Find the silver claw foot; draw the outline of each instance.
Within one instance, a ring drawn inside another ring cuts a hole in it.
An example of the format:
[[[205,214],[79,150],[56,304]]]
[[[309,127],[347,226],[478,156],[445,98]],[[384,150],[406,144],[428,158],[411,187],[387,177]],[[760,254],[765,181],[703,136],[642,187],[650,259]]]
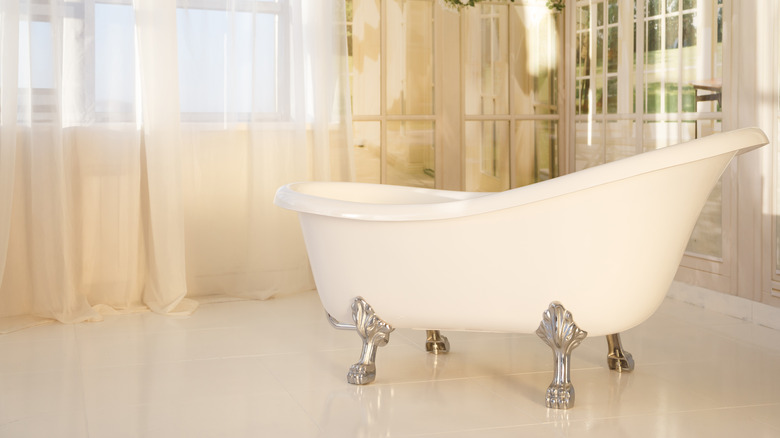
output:
[[[372,307],[361,297],[356,297],[353,302],[352,307],[352,315],[358,335],[363,339],[363,347],[359,362],[351,366],[347,375],[347,380],[349,384],[364,385],[373,382],[376,376],[375,356],[378,347],[386,345],[389,340],[389,334],[394,330],[391,326],[376,315]]]
[[[443,354],[448,353],[450,349],[450,345],[447,337],[441,335],[440,330],[426,330],[427,337],[425,347],[427,352],[435,354]]]
[[[555,368],[553,380],[546,392],[546,407],[557,409],[568,409],[573,406],[575,398],[575,392],[570,380],[570,372],[569,365],[571,352],[587,336],[587,332],[580,329],[574,322],[571,314],[559,302],[553,302],[543,314],[543,320],[535,333],[553,349]]]
[[[631,354],[623,350],[619,333],[611,334],[606,336],[609,352],[607,357],[607,361],[609,369],[619,372],[629,372],[633,371],[635,366],[633,358]]]

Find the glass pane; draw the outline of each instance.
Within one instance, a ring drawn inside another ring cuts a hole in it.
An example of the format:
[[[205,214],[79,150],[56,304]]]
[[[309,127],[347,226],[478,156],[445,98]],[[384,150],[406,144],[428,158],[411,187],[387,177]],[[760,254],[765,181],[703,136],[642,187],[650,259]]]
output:
[[[510,188],[509,171],[509,121],[467,121],[465,125],[466,144],[465,181],[465,191],[502,191]]]
[[[683,139],[688,140],[696,138],[695,129],[698,129],[698,137],[704,137],[715,133],[722,132],[722,124],[721,120],[708,120],[700,120],[688,123],[689,126],[684,126],[683,135],[687,137]]]
[[[95,111],[99,113],[120,115],[128,115],[132,118],[135,114],[135,61],[134,57],[135,45],[134,13],[131,5],[114,5],[95,3],[95,38],[94,42],[95,56]]]
[[[390,0],[386,5],[388,30],[387,47],[387,110],[389,114],[400,115],[420,115],[433,114],[433,85],[434,81],[433,52],[433,2],[420,0]]]
[[[597,68],[597,72],[600,72],[603,65],[604,43],[604,29],[598,29],[596,33],[596,50],[595,55]]]
[[[515,127],[512,153],[513,169],[512,187],[519,187],[553,178],[558,175],[557,146],[557,121],[538,120],[540,121],[517,121]]]
[[[270,30],[270,41],[275,41],[274,28],[275,16],[268,14],[258,14],[259,19],[248,13],[235,13],[229,23],[225,18],[225,13],[214,10],[192,9],[177,9],[177,21],[180,101],[181,113],[249,113],[253,110],[252,99],[252,66],[251,62],[239,61],[256,59],[252,55],[253,45],[250,40],[239,38],[233,39],[233,35],[252,35],[255,28],[262,34]],[[266,112],[274,111],[276,100],[272,97],[262,109]],[[260,83],[274,84],[275,72],[271,62],[269,81]],[[228,78],[225,73],[229,67],[236,73]],[[274,91],[269,87],[264,87],[273,96]],[[232,50],[228,52],[226,44],[232,44]],[[235,26],[232,31],[228,29],[228,24]]]
[[[254,86],[254,112],[271,113],[282,110],[285,105],[280,101],[286,96],[281,96],[277,86],[279,67],[276,62],[268,61],[277,58],[272,54],[276,53],[279,40],[279,31],[277,17],[273,14],[255,14],[254,62],[254,84],[261,84]]]
[[[644,124],[643,141],[644,139],[644,151],[646,152],[682,142],[679,136],[679,124],[676,122],[666,122],[646,121]]]
[[[717,258],[722,257],[722,180],[719,180],[713,189],[703,209],[695,226],[685,251]]]
[[[678,27],[679,19],[677,16],[666,17],[665,44],[665,49],[673,49],[679,47]]]
[[[377,183],[381,183],[381,147],[380,122],[375,122],[353,122],[354,161],[356,176],[356,181],[360,182]]]
[[[667,13],[670,13],[678,11],[679,7],[679,0],[665,0],[667,1],[666,8]]]
[[[634,128],[635,122],[625,120],[623,121],[611,121],[606,124],[606,153],[605,160],[608,162],[614,161],[631,156],[636,154],[636,143],[637,141]]]
[[[610,27],[608,31],[607,57],[608,65],[608,73],[616,73],[618,68],[618,27]]]
[[[575,155],[575,170],[580,170],[605,163],[605,151],[603,141],[603,123],[582,121],[575,123],[575,142],[576,146]]]
[[[494,177],[501,175],[500,168],[506,160],[504,154],[499,153],[500,144],[505,145],[507,138],[508,126],[508,122],[481,122],[480,146],[480,157],[479,161],[480,165],[479,169],[482,174]]]
[[[577,20],[577,29],[582,30],[589,29],[590,23],[590,7],[588,6],[578,7]]]
[[[722,249],[723,245],[722,226],[722,219],[723,215],[722,206],[722,180],[719,180],[713,189],[699,217],[687,246],[686,251],[711,257],[720,258],[723,256]],[[719,132],[722,130],[720,121],[714,120],[698,121],[702,133],[700,137]]]
[[[617,0],[609,0],[608,11],[608,24],[614,24],[618,23],[619,17],[619,8]]]
[[[665,113],[676,113],[678,110],[678,83],[666,83],[665,86]]]
[[[589,111],[589,100],[590,84],[590,80],[587,79],[583,80],[577,80],[577,87],[575,91],[575,97],[576,101],[575,104],[576,114],[587,114]]]
[[[663,0],[647,0],[647,16],[655,16],[660,14],[661,12],[661,4]]]
[[[723,23],[722,20],[722,7],[718,7],[716,28],[717,26],[717,42],[714,49],[715,50],[714,57],[715,64],[714,67],[714,77],[718,78],[722,78],[723,51],[722,38]],[[717,110],[720,111],[720,108]]]
[[[607,80],[607,113],[612,114],[616,114],[618,111],[618,77],[609,77]]]
[[[647,22],[645,41],[648,52],[652,52],[657,51],[661,48],[661,41],[660,20],[651,20]]]
[[[552,120],[548,121],[535,121],[536,135],[537,165],[537,181],[544,181],[559,176],[558,165],[559,167],[558,152],[558,122]]]
[[[515,5],[510,7],[510,20],[511,24],[510,47],[513,63],[511,67],[511,91],[513,95],[513,103],[512,114],[557,114],[557,94],[558,56],[557,49],[559,14],[552,14],[544,4],[538,5]],[[587,75],[586,67],[582,63],[588,61],[580,59],[578,70]],[[587,51],[580,51],[580,56],[587,56]],[[587,36],[587,32],[580,35]]]
[[[471,115],[492,114],[509,114],[507,83],[508,79],[508,39],[507,6],[480,6],[468,10],[465,15],[465,41],[469,41],[466,45],[465,61],[466,65],[465,84],[466,113]]]
[[[696,40],[696,30],[693,23],[695,22],[695,14],[683,14],[683,49],[679,51],[680,55],[680,63],[682,66],[682,85],[681,89],[682,97],[680,111],[685,112],[708,111],[716,111],[717,104],[717,100],[701,102],[701,106],[696,104],[696,92],[693,87],[693,83],[699,81],[708,81],[720,74],[708,68],[705,72],[701,72],[700,59],[702,55],[695,50]],[[710,49],[716,57],[719,50],[718,45]],[[715,92],[702,90],[702,94],[709,94]]]
[[[380,35],[380,0],[352,0],[352,31],[348,41],[351,54],[349,65],[352,91],[352,109],[354,115],[380,115],[380,74],[381,70]]]
[[[590,63],[589,51],[590,35],[587,31],[582,33],[578,34],[577,39],[578,43],[577,46],[576,62],[577,60],[576,72],[576,76],[580,77],[589,75]]]
[[[683,14],[683,47],[691,47],[697,45],[697,40],[696,25],[695,21],[696,13],[691,13],[689,14]]]
[[[54,73],[54,53],[51,23],[40,21],[19,21],[19,45],[18,82],[20,88],[54,88],[55,80]]]
[[[683,7],[685,10],[692,9],[696,8],[697,3],[696,0],[684,0],[683,3]],[[720,0],[719,1],[718,3],[722,3],[721,2]]]
[[[391,184],[433,188],[434,184],[435,171],[434,122],[430,121],[390,121],[387,127],[387,155],[386,159],[387,183]]]
[[[602,114],[604,111],[603,105],[604,101],[604,92],[603,88],[604,82],[602,75],[598,75],[595,79],[595,101],[594,105],[596,114]]]
[[[652,83],[647,83],[645,87],[645,94],[644,98],[645,104],[645,112],[649,114],[655,114],[661,112],[661,98],[662,96],[660,90],[661,82],[654,82]],[[646,79],[649,77],[646,75]]]

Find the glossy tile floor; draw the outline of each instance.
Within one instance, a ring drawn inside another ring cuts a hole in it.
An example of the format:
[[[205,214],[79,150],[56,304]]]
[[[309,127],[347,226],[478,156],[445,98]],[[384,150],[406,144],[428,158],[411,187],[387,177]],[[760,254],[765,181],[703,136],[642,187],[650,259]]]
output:
[[[203,304],[192,318],[170,318],[147,313],[107,317],[104,322],[75,325],[47,325],[0,336],[0,437],[369,437],[378,436],[485,437],[565,436],[580,437],[780,437],[780,332],[668,299],[649,321],[623,335],[623,343],[637,361],[636,371],[623,375],[608,371],[605,365],[606,343],[603,338],[588,339],[572,353],[572,377],[576,390],[576,407],[567,411],[548,410],[543,403],[544,392],[552,377],[552,354],[536,336],[447,332],[453,352],[437,357],[423,352],[424,332],[398,329],[378,352],[378,379],[371,386],[357,387],[345,383],[346,369],[358,358],[360,342],[356,333],[329,328],[315,293],[306,293],[264,301],[238,301]]]

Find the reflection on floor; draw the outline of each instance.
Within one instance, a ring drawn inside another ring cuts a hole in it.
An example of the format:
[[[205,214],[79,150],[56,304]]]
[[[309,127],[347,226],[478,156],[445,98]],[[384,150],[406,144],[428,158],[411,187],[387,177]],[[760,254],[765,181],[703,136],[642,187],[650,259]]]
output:
[[[637,370],[624,376],[606,370],[604,338],[587,339],[572,355],[572,379],[576,389],[576,407],[566,412],[545,409],[543,394],[552,377],[552,354],[537,336],[447,332],[453,352],[439,357],[424,353],[424,332],[398,329],[377,356],[378,374],[376,383],[361,388],[345,383],[347,367],[358,359],[360,341],[354,332],[333,330],[326,322],[316,294],[306,293],[264,301],[235,301],[202,305],[193,317],[183,319],[164,317],[148,313],[107,317],[105,322],[75,325],[49,325],[0,336],[0,437],[319,437],[410,436],[449,437],[586,436],[601,437],[780,436],[780,332],[669,299],[649,321],[623,335],[624,347],[634,355]]]

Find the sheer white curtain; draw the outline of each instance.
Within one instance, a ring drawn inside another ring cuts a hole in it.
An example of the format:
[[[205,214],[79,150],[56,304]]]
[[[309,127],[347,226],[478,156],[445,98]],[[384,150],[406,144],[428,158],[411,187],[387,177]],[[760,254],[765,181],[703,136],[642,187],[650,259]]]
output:
[[[65,322],[100,319],[101,313],[149,309],[162,313],[190,314],[204,296],[227,295],[260,298],[314,288],[295,216],[271,205],[275,188],[290,181],[312,179],[351,179],[346,47],[342,0],[188,0],[112,0],[0,2],[0,332],[56,319]]]

